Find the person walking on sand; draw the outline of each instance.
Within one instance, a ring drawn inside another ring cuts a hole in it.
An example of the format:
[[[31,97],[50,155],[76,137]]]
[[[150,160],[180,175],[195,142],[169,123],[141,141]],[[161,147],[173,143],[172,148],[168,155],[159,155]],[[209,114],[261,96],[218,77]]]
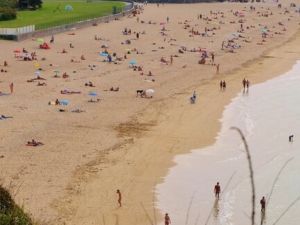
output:
[[[196,98],[196,91],[193,91],[193,94],[192,96],[195,100]]]
[[[221,80],[219,84],[221,92],[223,89],[223,81]]]
[[[226,89],[226,82],[227,81],[223,80],[222,87],[223,91],[227,90]]]
[[[212,65],[214,65],[215,56],[214,53],[211,53],[212,61]]]
[[[116,192],[118,196],[118,201],[119,207],[122,207],[122,196],[120,191],[119,188]]]
[[[214,188],[214,189],[215,196],[218,200],[220,195],[221,189],[221,188],[219,184],[219,183],[218,181]]]
[[[9,86],[10,88],[10,93],[12,94],[14,90],[14,86],[13,81],[12,84],[11,82]]]
[[[169,216],[167,212],[165,215],[165,219],[164,217],[165,221],[165,225],[170,225],[171,223],[170,217]]]
[[[266,205],[266,201],[264,195],[260,201],[261,207],[261,212],[264,213],[265,211]]]
[[[196,101],[196,93],[194,90],[192,97],[191,95],[190,100],[191,104],[194,104]]]
[[[173,62],[173,55],[171,55],[170,58],[170,63],[172,66]]]
[[[217,64],[216,67],[216,74],[219,74],[219,70],[220,64]]]

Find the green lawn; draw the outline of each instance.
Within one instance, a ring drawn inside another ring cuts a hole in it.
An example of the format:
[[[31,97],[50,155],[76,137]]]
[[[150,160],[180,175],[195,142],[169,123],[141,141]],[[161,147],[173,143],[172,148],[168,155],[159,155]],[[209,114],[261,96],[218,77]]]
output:
[[[41,29],[55,26],[59,25],[72,23],[77,21],[104,16],[112,13],[113,6],[116,6],[119,10],[125,6],[124,2],[110,1],[101,1],[95,0],[88,2],[85,0],[44,0],[43,7],[35,11],[19,11],[17,15],[17,19],[9,21],[0,21],[0,27],[8,28],[19,27],[30,25],[36,25],[36,29]],[[65,7],[69,4],[73,10],[67,11]]]

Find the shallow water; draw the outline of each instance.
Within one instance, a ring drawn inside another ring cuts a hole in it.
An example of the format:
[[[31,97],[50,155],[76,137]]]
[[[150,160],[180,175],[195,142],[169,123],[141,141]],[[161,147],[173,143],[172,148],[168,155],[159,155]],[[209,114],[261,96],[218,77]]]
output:
[[[263,83],[251,86],[248,93],[240,93],[225,109],[221,120],[222,126],[214,145],[203,149],[193,150],[191,153],[175,157],[176,165],[170,169],[168,174],[165,178],[164,183],[157,185],[157,206],[163,213],[168,212],[172,221],[172,225],[202,225],[206,224],[221,225],[233,225],[250,224],[251,200],[251,190],[247,158],[241,140],[237,132],[229,128],[233,126],[239,127],[244,133],[249,144],[253,162],[256,188],[256,224],[273,224],[300,225],[300,201],[295,203],[284,215],[285,211],[300,195],[300,61],[298,61],[291,70],[281,76]],[[261,218],[259,199],[265,195],[267,199],[267,208],[265,218]],[[219,201],[216,201],[213,192],[214,185],[219,181],[222,189],[222,194]],[[294,134],[294,142],[290,143],[288,139],[289,134]]]

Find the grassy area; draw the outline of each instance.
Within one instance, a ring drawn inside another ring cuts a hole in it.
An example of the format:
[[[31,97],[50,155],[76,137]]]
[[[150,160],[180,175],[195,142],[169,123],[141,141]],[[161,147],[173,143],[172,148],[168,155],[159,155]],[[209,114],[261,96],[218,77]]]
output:
[[[0,225],[32,225],[34,224],[32,220],[27,214],[23,212],[22,208],[16,205],[10,194],[7,190],[0,186]]]
[[[0,21],[0,27],[9,28],[20,27],[30,25],[36,25],[36,29],[40,29],[66,24],[72,23],[78,21],[99,17],[111,14],[112,13],[112,9],[115,5],[119,10],[125,6],[124,2],[110,1],[100,1],[96,0],[92,1],[82,0],[45,0],[42,8],[35,11],[25,10],[27,11],[19,11],[17,15],[17,19],[9,21]],[[65,10],[67,5],[72,7],[67,7],[73,10]]]

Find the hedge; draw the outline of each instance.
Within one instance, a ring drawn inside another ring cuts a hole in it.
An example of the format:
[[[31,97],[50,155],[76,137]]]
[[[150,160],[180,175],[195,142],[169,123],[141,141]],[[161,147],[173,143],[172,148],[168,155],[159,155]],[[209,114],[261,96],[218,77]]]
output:
[[[15,19],[17,15],[17,13],[15,9],[6,7],[2,7],[1,9],[0,7],[0,21],[3,21]]]

